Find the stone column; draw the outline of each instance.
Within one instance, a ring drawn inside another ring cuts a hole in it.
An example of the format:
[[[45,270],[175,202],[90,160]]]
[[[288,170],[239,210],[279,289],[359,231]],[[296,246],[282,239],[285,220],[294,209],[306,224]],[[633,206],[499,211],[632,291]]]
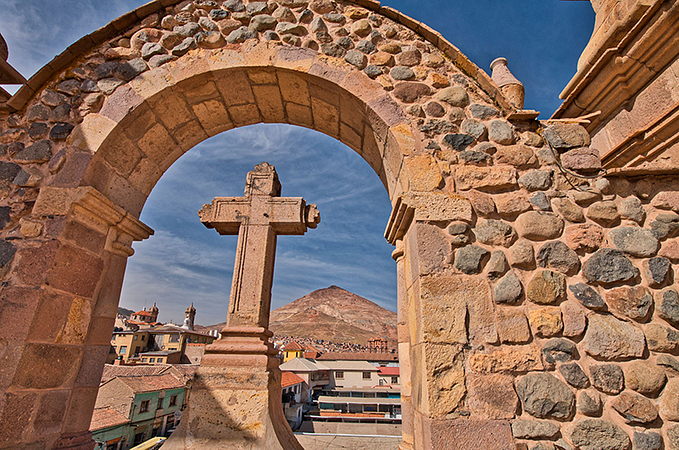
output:
[[[12,272],[12,286],[3,290],[3,307],[18,320],[17,324],[3,327],[3,332],[12,332],[0,370],[3,391],[0,403],[0,448],[31,448],[90,449],[94,446],[89,427],[104,364],[109,348],[126,261],[133,252],[130,246],[133,240],[146,239],[153,231],[91,187],[67,188],[42,187],[30,216],[25,218],[37,230],[32,241],[19,241]]]
[[[413,450],[413,433],[412,410],[410,360],[410,341],[408,329],[407,311],[408,311],[405,277],[405,270],[404,245],[402,240],[396,241],[396,248],[392,254],[393,259],[396,261],[398,311],[398,345],[400,373],[401,395],[402,427],[402,436],[403,440],[399,447],[399,450]]]

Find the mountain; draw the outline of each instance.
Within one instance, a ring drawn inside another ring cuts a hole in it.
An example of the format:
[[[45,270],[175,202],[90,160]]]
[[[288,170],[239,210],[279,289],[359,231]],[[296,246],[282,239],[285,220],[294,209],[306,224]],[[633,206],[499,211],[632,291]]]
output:
[[[390,341],[390,346],[395,346],[397,341],[397,315],[362,297],[336,286],[326,288],[317,290],[271,312],[270,319],[270,329],[278,336],[291,336],[298,338],[322,339],[331,342],[367,345],[369,338],[382,337]],[[205,327],[211,329],[221,329],[224,323]]]
[[[121,307],[118,307],[117,313],[120,315],[125,317],[129,319],[131,316],[135,311]]]

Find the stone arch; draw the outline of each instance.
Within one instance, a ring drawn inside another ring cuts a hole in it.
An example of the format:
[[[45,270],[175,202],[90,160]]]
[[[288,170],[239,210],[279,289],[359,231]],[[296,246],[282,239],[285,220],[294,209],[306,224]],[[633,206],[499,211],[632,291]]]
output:
[[[442,364],[441,357],[459,361],[459,342],[428,336],[426,305],[421,305],[419,279],[439,263],[423,236],[441,245],[445,240],[429,224],[456,221],[473,224],[477,217],[469,201],[454,192],[474,188],[492,190],[516,187],[517,168],[534,167],[533,150],[507,150],[496,168],[478,149],[458,173],[453,174],[457,153],[478,142],[487,141],[491,121],[498,130],[490,130],[498,146],[516,142],[515,129],[528,133],[522,140],[537,147],[530,115],[519,115],[489,77],[435,31],[373,1],[342,2],[286,0],[271,4],[293,15],[257,14],[272,6],[251,1],[254,16],[274,16],[280,40],[267,40],[266,32],[208,25],[211,10],[227,11],[213,2],[179,3],[157,0],[133,11],[79,41],[40,71],[8,102],[0,140],[8,152],[4,166],[7,203],[23,205],[21,211],[9,215],[3,248],[6,288],[3,293],[14,317],[23,324],[6,339],[5,356],[11,360],[2,379],[4,394],[0,419],[6,433],[0,447],[32,446],[88,449],[91,441],[87,431],[114,320],[126,258],[132,254],[131,241],[147,238],[153,231],[138,220],[144,201],[163,172],[180,156],[202,140],[233,127],[262,122],[289,123],[315,129],[342,141],[361,155],[382,179],[394,206],[386,237],[398,247],[400,346],[404,374],[404,448],[428,448],[434,441],[428,430],[436,430],[437,420],[457,410],[465,387],[457,365]],[[170,33],[165,22],[188,34],[187,50],[163,41]],[[420,375],[441,370],[451,373],[443,380]],[[507,424],[483,423],[478,427],[496,427],[507,438]],[[231,12],[221,14],[243,22],[252,18]],[[301,17],[305,15],[327,22],[325,35],[319,22]],[[190,33],[196,26],[204,27],[198,38]]]

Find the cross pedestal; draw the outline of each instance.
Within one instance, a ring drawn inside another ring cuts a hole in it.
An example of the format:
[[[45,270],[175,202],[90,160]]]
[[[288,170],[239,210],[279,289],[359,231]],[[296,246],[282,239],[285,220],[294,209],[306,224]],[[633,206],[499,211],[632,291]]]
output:
[[[288,426],[283,412],[281,398],[281,373],[278,366],[277,352],[270,341],[272,334],[268,329],[277,235],[302,235],[310,228],[316,228],[321,219],[315,205],[307,205],[303,198],[280,198],[281,188],[275,168],[267,163],[262,163],[247,175],[244,197],[217,197],[199,211],[201,223],[223,235],[239,235],[226,325],[222,330],[220,339],[207,346],[191,390],[189,405],[177,429],[164,445],[164,449],[233,449],[302,450]]]

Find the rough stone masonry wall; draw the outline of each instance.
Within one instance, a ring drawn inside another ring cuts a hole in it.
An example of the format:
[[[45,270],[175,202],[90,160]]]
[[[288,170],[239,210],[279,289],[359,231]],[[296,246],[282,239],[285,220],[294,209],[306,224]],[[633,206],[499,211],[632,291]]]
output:
[[[602,178],[588,182],[569,175],[572,187],[554,161],[552,150],[533,131],[512,129],[501,140],[492,131],[487,141],[481,133],[472,149],[454,153],[458,163],[453,172],[457,192],[472,202],[469,208],[462,197],[447,205],[457,221],[419,220],[412,237],[420,250],[419,273],[410,275],[411,280],[419,280],[419,309],[409,298],[409,321],[422,323],[422,329],[411,335],[411,345],[422,341],[427,355],[446,354],[445,358],[424,359],[426,386],[440,393],[438,402],[428,404],[432,416],[508,420],[519,449],[631,449],[679,449],[679,335],[679,300],[674,275],[679,259],[679,194],[676,190],[676,177],[645,179]],[[555,124],[541,133],[551,142],[563,166],[587,175],[601,168],[586,131],[578,125]],[[413,404],[418,403],[414,380]],[[451,342],[459,345],[452,352],[448,349]],[[417,351],[411,363],[417,365]]]
[[[394,202],[401,197],[415,204],[431,192],[444,199],[429,215],[423,204],[405,237],[407,303],[400,310],[409,332],[401,336],[413,370],[411,439],[418,449],[429,446],[421,417],[462,420],[460,435],[490,436],[465,418],[510,422],[520,446],[600,448],[652,448],[660,435],[667,448],[679,449],[677,374],[679,345],[677,293],[671,288],[679,247],[675,233],[679,224],[679,198],[670,192],[674,178],[599,181],[587,192],[571,188],[558,169],[534,122],[507,121],[511,107],[484,73],[428,28],[367,0],[369,8],[330,0],[262,2],[151,2],[152,10],[125,17],[57,59],[72,58],[65,68],[46,66],[10,103],[18,110],[0,122],[0,225],[0,268],[3,275],[0,384],[0,447],[51,447],[62,435],[62,445],[88,445],[87,427],[110,337],[130,242],[151,232],[134,220],[156,181],[175,159],[197,143],[228,128],[265,121],[303,125],[336,137],[357,151],[380,175]],[[544,131],[567,169],[596,173],[599,155],[588,148],[589,138],[578,126],[558,125]]]

